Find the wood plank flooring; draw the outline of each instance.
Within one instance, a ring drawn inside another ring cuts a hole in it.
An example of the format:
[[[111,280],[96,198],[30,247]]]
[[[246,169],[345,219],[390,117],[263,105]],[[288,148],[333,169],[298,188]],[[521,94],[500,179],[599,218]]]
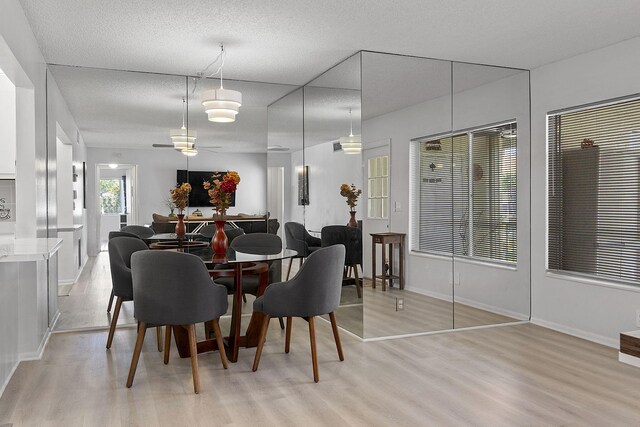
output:
[[[390,426],[467,425],[481,426],[570,425],[618,426],[640,425],[640,370],[617,362],[616,350],[529,324],[458,332],[367,343],[342,335],[346,361],[339,362],[328,322],[317,322],[320,382],[313,384],[307,323],[295,318],[290,354],[284,354],[284,332],[272,321],[259,370],[251,373],[254,349],[242,349],[237,363],[224,370],[216,353],[200,355],[201,395],[192,394],[190,359],[178,359],[174,345],[169,365],[162,364],[162,354],[156,351],[153,333],[147,335],[133,388],[127,390],[125,383],[135,339],[134,329],[120,330],[110,351],[104,349],[106,331],[53,334],[42,360],[21,363],[0,401],[0,423],[12,423],[16,426],[126,426],[130,425],[159,426],[181,425],[204,426]]]

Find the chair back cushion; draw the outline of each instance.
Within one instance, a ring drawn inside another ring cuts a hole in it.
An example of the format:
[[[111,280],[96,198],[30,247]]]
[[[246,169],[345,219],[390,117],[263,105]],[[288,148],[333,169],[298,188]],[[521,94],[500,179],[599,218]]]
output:
[[[230,248],[231,248],[239,252],[258,254],[272,254],[280,252],[282,249],[282,241],[280,237],[276,235],[267,233],[252,233],[250,234],[244,234],[236,237],[230,244]]]
[[[266,313],[274,317],[310,317],[329,313],[335,311],[340,302],[345,252],[345,245],[334,245],[317,250],[310,254],[295,277],[287,282],[276,283],[269,286],[262,297],[257,298],[254,304],[254,310]]]
[[[120,231],[136,234],[138,236],[142,239],[147,239],[151,237],[155,234],[154,230],[149,227],[138,225],[127,225],[129,226],[122,227]]]
[[[148,250],[147,246],[139,237],[126,237],[123,236],[110,239],[108,245],[108,249],[113,290],[115,296],[121,297],[130,301],[133,297],[131,271],[131,258],[132,254],[139,251]]]
[[[134,308],[135,317],[140,321],[160,325],[184,325],[202,322],[218,318],[228,310],[227,291],[224,286],[213,283],[203,261],[195,255],[170,251],[146,251],[133,254],[132,265]]]
[[[339,244],[344,245],[346,250],[345,261],[345,265],[362,264],[362,230],[359,228],[351,227],[340,225],[324,226],[321,231],[321,241],[323,247]]]
[[[110,231],[108,236],[108,240],[111,240],[112,238],[119,237],[131,237],[135,238],[140,239],[138,235],[132,233],[120,231]]]

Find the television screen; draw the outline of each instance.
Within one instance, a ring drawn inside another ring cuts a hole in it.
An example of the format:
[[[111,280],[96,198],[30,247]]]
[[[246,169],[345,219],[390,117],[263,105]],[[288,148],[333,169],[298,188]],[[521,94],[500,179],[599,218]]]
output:
[[[207,190],[203,188],[203,182],[211,178],[212,176],[217,175],[221,178],[227,171],[197,171],[177,170],[177,185],[187,181],[191,185],[192,189],[189,196],[189,207],[208,207],[213,209],[213,205],[209,202],[210,200]],[[234,193],[231,198],[231,207],[235,206],[235,198],[236,194]]]

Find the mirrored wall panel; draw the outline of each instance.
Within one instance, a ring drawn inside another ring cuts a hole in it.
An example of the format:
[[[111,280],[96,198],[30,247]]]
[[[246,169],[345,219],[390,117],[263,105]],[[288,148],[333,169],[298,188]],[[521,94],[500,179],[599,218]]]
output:
[[[454,319],[456,328],[502,323],[529,319],[530,303],[530,225],[529,112],[529,71],[471,64],[453,63],[453,156],[451,161],[454,182],[453,195],[454,289],[455,313]]]
[[[363,184],[361,114],[361,54],[356,54],[326,72],[304,87],[304,175],[308,182],[308,203],[305,207],[305,227],[309,234],[314,237],[313,244],[321,246],[343,244],[346,249],[345,269],[340,306],[336,314],[340,326],[359,336],[363,335],[363,275],[362,264],[364,239],[362,221],[367,212],[367,202],[362,196]]]
[[[373,249],[375,245],[375,263],[376,287],[365,288],[364,337],[391,336],[449,329],[453,327],[452,255],[451,246],[452,185],[451,162],[452,147],[451,130],[451,62],[366,52],[363,56],[363,149],[368,183],[367,196],[375,204],[383,205],[379,211],[377,207],[368,212],[365,222],[365,276],[370,279],[374,276]],[[383,282],[382,274],[397,277]]]

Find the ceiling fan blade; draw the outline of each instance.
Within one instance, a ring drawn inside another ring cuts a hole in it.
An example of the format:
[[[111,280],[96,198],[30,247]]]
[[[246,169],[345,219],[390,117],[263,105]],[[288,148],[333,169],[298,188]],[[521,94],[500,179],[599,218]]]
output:
[[[174,145],[172,144],[152,144],[152,147],[157,148],[174,148]]]

